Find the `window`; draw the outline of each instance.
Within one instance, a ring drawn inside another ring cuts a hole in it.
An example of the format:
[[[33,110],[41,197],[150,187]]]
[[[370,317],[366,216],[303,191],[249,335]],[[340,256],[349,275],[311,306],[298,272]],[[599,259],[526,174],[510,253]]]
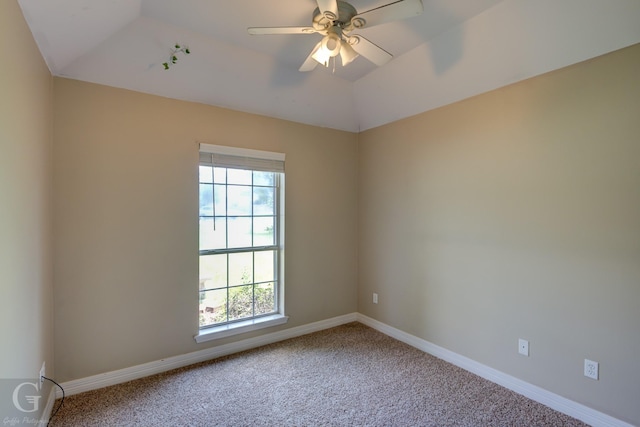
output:
[[[209,331],[227,331],[250,326],[283,318],[283,286],[282,267],[283,223],[282,219],[284,172],[284,154],[200,144],[199,186],[200,201],[199,208],[199,260],[200,270],[199,293],[199,325],[201,333]]]

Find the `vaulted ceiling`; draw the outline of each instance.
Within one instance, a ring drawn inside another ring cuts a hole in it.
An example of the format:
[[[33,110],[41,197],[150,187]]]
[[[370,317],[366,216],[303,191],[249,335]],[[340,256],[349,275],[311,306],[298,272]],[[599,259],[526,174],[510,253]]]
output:
[[[424,11],[421,15],[360,30],[359,34],[392,54],[394,59],[379,68],[361,56],[346,67],[317,67],[312,71],[304,73],[297,70],[322,37],[318,34],[275,35],[248,35],[247,26],[310,26],[313,12],[317,5],[316,0],[18,0],[28,24],[53,75],[218,106],[315,125],[350,131],[365,130],[447,104],[640,42],[640,0],[422,0]],[[393,2],[389,0],[350,0],[359,13]],[[175,43],[189,47],[191,54],[177,53],[178,61],[166,71],[162,64],[168,60]]]

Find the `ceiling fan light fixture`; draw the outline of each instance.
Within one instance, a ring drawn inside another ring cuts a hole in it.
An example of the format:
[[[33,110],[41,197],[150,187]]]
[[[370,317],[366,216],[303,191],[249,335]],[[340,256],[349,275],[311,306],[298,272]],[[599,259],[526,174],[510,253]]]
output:
[[[340,38],[336,33],[331,32],[322,39],[321,49],[323,49],[327,52],[330,57],[335,57],[340,53],[342,42]]]
[[[359,56],[359,54],[347,43],[342,43],[340,54],[342,62],[342,66],[345,66],[349,64]]]
[[[321,43],[312,55],[311,55],[313,59],[319,63],[324,66],[328,66],[329,60],[331,57],[329,53],[326,49],[323,48],[323,47]]]
[[[342,50],[342,46],[346,43],[342,43],[340,36],[334,32],[329,32],[322,40],[319,46],[312,55],[312,58],[316,60],[319,63],[325,66],[328,66],[330,58],[334,58],[340,54]]]

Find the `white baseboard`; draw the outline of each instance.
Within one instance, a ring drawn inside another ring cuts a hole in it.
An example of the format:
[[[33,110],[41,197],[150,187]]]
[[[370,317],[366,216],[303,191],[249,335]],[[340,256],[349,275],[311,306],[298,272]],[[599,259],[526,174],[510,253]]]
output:
[[[67,396],[101,388],[137,379],[178,368],[224,356],[265,345],[315,332],[358,320],[356,312],[336,317],[255,337],[182,355],[159,360],[118,370],[66,382],[61,384]],[[61,397],[61,393],[58,389],[57,398]]]
[[[633,427],[632,425],[573,401],[499,371],[427,341],[392,327],[362,314],[357,313],[357,321],[396,339],[450,363],[531,399],[553,409],[582,421],[594,427]]]
[[[55,390],[56,386],[52,384],[51,388],[46,401],[46,404],[41,417],[38,425],[46,426],[48,423],[51,417],[56,398],[56,392]]]

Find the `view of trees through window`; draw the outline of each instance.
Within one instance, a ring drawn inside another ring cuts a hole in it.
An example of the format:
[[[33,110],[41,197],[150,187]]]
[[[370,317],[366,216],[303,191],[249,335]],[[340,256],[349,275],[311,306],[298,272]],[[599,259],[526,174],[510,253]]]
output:
[[[200,276],[199,321],[200,327],[208,327],[269,314],[277,311],[278,236],[277,231],[277,194],[278,173],[200,165]]]

